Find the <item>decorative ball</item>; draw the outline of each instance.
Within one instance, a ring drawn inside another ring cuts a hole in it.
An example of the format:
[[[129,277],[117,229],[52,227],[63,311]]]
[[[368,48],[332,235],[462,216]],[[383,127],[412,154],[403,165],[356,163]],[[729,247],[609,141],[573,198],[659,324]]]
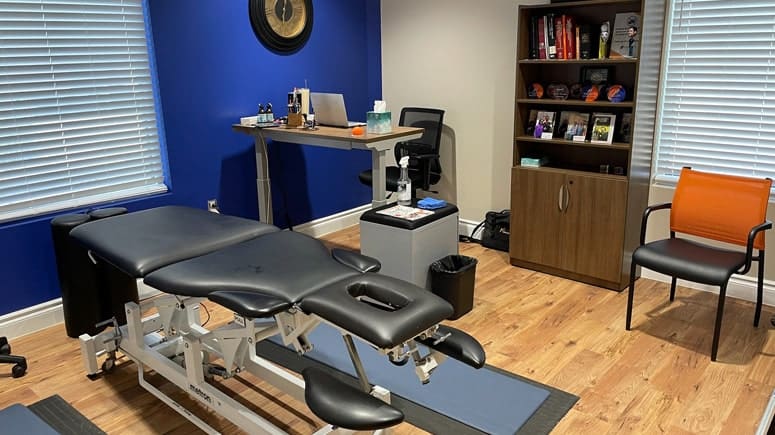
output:
[[[614,102],[621,102],[625,100],[626,96],[626,91],[624,87],[620,85],[616,84],[611,86],[607,90],[607,97],[609,101]]]
[[[599,96],[599,90],[597,85],[585,85],[582,89],[582,97],[585,101],[589,102],[593,102],[597,100]]]
[[[581,100],[582,98],[582,85],[579,83],[573,83],[569,88],[569,98],[572,99],[577,100]]]
[[[539,83],[532,83],[528,88],[528,98],[540,99],[543,98],[544,92],[543,86]]]
[[[569,90],[567,86],[563,84],[554,83],[549,85],[547,89],[547,94],[550,98],[560,100],[566,100],[569,95]]]

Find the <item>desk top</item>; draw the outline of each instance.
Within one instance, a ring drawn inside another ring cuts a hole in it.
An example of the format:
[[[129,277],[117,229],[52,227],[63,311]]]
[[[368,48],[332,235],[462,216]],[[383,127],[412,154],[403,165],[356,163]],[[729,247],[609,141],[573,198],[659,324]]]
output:
[[[261,134],[269,138],[282,141],[285,136],[289,137],[294,136],[297,138],[300,136],[307,137],[311,139],[330,139],[361,143],[365,144],[373,142],[396,139],[400,139],[406,136],[423,133],[423,129],[414,127],[394,126],[392,133],[380,134],[370,134],[366,133],[361,136],[353,136],[351,133],[352,128],[342,128],[323,126],[318,126],[316,130],[308,130],[298,127],[289,127],[282,126],[259,129],[252,126],[246,126],[238,124],[233,124],[231,128],[235,131],[250,134],[256,134],[260,131]]]

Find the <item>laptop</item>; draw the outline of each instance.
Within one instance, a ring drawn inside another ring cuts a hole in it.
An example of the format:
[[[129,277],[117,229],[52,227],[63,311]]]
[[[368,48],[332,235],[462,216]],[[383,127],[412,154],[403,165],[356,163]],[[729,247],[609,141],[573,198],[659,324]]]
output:
[[[366,125],[364,122],[358,122],[348,121],[343,95],[334,93],[320,93],[312,92],[310,95],[311,103],[314,110],[315,119],[316,123],[322,125],[346,128],[350,127]]]

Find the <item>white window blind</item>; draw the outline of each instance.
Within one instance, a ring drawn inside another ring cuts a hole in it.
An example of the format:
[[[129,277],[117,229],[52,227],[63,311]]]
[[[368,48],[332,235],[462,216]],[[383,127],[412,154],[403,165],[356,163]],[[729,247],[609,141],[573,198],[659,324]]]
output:
[[[657,135],[656,182],[675,183],[682,166],[690,166],[694,169],[740,175],[775,178],[775,0],[672,0],[669,14],[665,69],[662,82],[659,126]]]
[[[155,109],[142,0],[0,0],[0,221],[166,190]]]

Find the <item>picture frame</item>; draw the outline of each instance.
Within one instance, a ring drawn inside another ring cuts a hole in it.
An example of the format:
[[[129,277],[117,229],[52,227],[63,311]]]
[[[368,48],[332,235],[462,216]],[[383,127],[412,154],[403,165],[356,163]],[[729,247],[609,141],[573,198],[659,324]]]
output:
[[[563,111],[560,116],[559,126],[559,131],[563,139],[578,142],[583,142],[586,140],[590,115],[589,113],[585,113],[573,111]]]
[[[592,117],[591,138],[590,142],[597,144],[612,144],[615,128],[616,115],[609,113],[593,113]]]
[[[548,111],[539,111],[537,114],[537,118],[534,131],[534,137],[541,139],[553,139],[554,135],[555,127],[555,119],[556,113]]]
[[[581,73],[580,82],[583,84],[595,84],[610,83],[613,79],[612,67],[581,67]]]

